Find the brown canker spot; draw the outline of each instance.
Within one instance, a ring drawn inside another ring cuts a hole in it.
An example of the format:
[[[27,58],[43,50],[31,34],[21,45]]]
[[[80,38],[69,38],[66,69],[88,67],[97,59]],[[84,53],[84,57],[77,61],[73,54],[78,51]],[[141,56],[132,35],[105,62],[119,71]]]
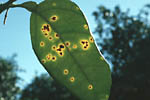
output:
[[[54,34],[55,38],[57,38],[58,40],[59,36],[58,33],[56,33]]]
[[[46,57],[49,62],[51,60],[51,56],[53,55],[50,54],[49,53]]]
[[[53,40],[53,37],[51,36],[48,37],[49,40]]]
[[[69,74],[69,70],[68,69],[64,69],[63,73],[64,75],[68,75]]]
[[[45,61],[47,60],[43,59],[41,61],[43,64],[47,62]]]
[[[52,61],[56,61],[56,56],[53,56],[52,59]]]
[[[40,43],[40,47],[44,47],[45,45],[45,44],[42,40]]]
[[[52,50],[56,50],[56,46],[54,45],[50,48],[52,48]]]
[[[60,50],[61,52],[61,48],[60,48],[55,49],[59,52]]]
[[[64,52],[57,52],[60,54],[58,55],[62,57],[63,55],[64,57]]]
[[[89,90],[92,90],[93,88],[94,87],[90,84],[88,87]]]
[[[66,46],[70,46],[70,42],[68,41],[66,42],[65,43]]]
[[[89,39],[89,40],[92,44],[94,41],[93,37],[91,36]]]
[[[75,80],[76,79],[72,76],[71,78],[70,76],[70,82],[74,82]]]
[[[60,48],[64,49],[64,44],[63,46],[61,43]]]
[[[44,33],[45,36],[48,36],[48,33]]]
[[[58,16],[56,15],[52,15],[50,18],[51,23],[52,22],[56,22],[58,20]]]
[[[62,56],[63,54],[63,52],[58,53]]]
[[[58,45],[58,49],[61,49],[62,51],[65,50],[65,45],[62,43],[61,43]]]

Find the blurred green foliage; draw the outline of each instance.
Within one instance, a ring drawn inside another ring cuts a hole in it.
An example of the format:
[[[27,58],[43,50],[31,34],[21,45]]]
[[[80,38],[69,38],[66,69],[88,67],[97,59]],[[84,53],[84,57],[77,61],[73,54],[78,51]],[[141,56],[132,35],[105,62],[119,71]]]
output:
[[[109,99],[110,100],[149,100],[150,98],[149,91],[150,93],[150,60],[149,62],[150,56],[150,29],[149,10],[150,10],[148,5],[145,6],[145,7],[141,9],[137,15],[133,16],[128,9],[126,12],[121,11],[120,7],[116,6],[114,10],[111,10],[103,6],[99,6],[98,10],[93,13],[94,14],[97,25],[95,32],[95,34],[98,34],[99,38],[97,42],[100,47],[102,52],[105,56],[108,61],[111,62],[112,66],[112,84],[111,95]]]
[[[43,74],[39,76],[36,76],[30,84],[28,84],[22,92],[20,99],[21,100],[77,100],[76,96],[75,98],[70,92],[69,93],[67,89],[59,85],[51,78],[50,78],[48,74]]]
[[[14,57],[12,57],[8,59],[0,58],[0,100],[16,100],[16,97],[20,90],[20,89],[16,84],[20,79],[16,73],[19,71],[18,67],[14,60]]]

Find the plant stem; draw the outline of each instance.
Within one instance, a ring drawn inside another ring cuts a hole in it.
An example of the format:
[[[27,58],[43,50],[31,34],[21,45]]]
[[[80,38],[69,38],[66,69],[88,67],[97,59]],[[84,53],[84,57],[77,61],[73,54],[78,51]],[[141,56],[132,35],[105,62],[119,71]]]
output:
[[[7,9],[9,9],[10,5],[17,0],[10,0],[4,4],[0,4],[0,14]]]

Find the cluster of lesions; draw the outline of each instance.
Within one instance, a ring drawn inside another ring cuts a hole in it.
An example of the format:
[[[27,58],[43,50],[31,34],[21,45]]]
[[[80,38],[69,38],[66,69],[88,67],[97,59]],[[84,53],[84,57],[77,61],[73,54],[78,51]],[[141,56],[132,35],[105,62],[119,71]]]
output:
[[[80,43],[83,50],[88,50],[90,48],[90,44],[88,40],[80,40]]]
[[[79,41],[82,49],[84,50],[88,50],[90,48],[90,44],[95,42],[94,41],[94,40],[92,36],[90,36],[89,39],[82,39]]]
[[[56,59],[57,59],[55,55],[53,55],[50,53],[48,53],[45,58],[46,58],[46,61],[56,61]]]
[[[41,30],[44,36],[47,37],[49,36],[52,30],[49,24],[43,24],[41,28]]]
[[[46,58],[44,58],[40,61],[44,64],[47,62],[51,61],[55,62],[57,59],[57,57],[56,56],[51,54],[52,53],[48,53],[45,57]]]
[[[51,35],[52,33],[52,29],[49,24],[43,24],[41,28],[42,33],[44,36],[46,38],[51,41],[53,40],[53,36]]]
[[[52,29],[50,25],[46,23],[46,24],[42,24],[42,26],[41,26],[41,31],[42,33],[45,37],[48,38],[48,40],[52,41],[54,38],[59,39],[59,36],[58,33],[56,33],[56,32],[52,31]],[[56,22],[59,19],[57,15],[53,15],[50,17],[50,20],[49,20],[50,22]],[[51,34],[53,34],[51,35]],[[55,4],[54,4],[55,5]],[[53,35],[53,36],[52,36]]]
[[[45,38],[46,38],[50,41],[53,42],[58,39],[59,39],[59,34],[53,31],[52,30],[52,29],[49,24],[43,24],[41,28],[41,31]]]
[[[60,57],[63,57],[64,56],[65,46],[63,43],[59,43],[61,44],[58,44],[57,48],[56,45],[54,45],[50,48],[57,53]]]

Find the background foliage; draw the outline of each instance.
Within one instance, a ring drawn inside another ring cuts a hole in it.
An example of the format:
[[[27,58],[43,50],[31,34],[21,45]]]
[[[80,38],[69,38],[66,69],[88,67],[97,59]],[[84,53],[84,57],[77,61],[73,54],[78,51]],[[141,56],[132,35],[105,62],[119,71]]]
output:
[[[9,60],[3,59],[5,58],[0,58],[0,100],[16,100],[16,97],[20,90],[20,88],[15,84],[19,81],[17,80],[20,80],[19,75],[18,77],[17,73],[19,70],[17,65],[15,61],[14,62],[14,57],[12,56]]]
[[[76,97],[72,97],[74,96],[70,93],[69,93],[67,89],[59,85],[51,78],[50,77],[48,74],[42,74],[41,76],[37,76],[33,79],[32,83],[28,84],[23,91],[21,95],[21,96],[20,100],[77,100],[77,98]]]
[[[148,5],[147,5],[140,11],[138,15],[134,16],[130,15],[129,10],[125,12],[122,12],[118,5],[117,5],[113,11],[102,6],[99,7],[98,11],[94,12],[95,19],[97,23],[97,27],[95,31],[99,36],[100,40],[98,43],[101,48],[102,53],[105,55],[106,59],[112,63],[112,87],[110,100],[146,100],[150,97],[149,93],[150,87],[150,72],[149,74],[150,66],[150,61],[149,63],[150,55],[150,45],[149,47],[150,41],[150,31],[149,16],[149,12]]]
[[[98,10],[93,13],[95,17],[95,21],[97,22],[97,27],[94,33],[99,35],[99,39],[97,41],[100,47],[102,52],[105,56],[108,61],[111,62],[112,68],[112,84],[111,95],[109,100],[148,100],[150,97],[149,93],[150,87],[150,72],[149,74],[150,66],[150,61],[149,63],[150,55],[150,36],[149,13],[149,9],[150,5],[146,5],[143,9],[142,8],[136,16],[131,15],[129,11],[123,12],[117,5],[113,11],[103,6],[99,6]],[[43,75],[35,77],[32,82],[25,87],[20,94],[20,100],[76,100],[66,89],[60,86],[47,75],[43,74]],[[18,86],[16,86],[17,81],[19,78],[16,73],[17,73],[17,65],[13,59],[7,60],[0,57],[0,100],[17,100],[17,96],[20,90]]]

